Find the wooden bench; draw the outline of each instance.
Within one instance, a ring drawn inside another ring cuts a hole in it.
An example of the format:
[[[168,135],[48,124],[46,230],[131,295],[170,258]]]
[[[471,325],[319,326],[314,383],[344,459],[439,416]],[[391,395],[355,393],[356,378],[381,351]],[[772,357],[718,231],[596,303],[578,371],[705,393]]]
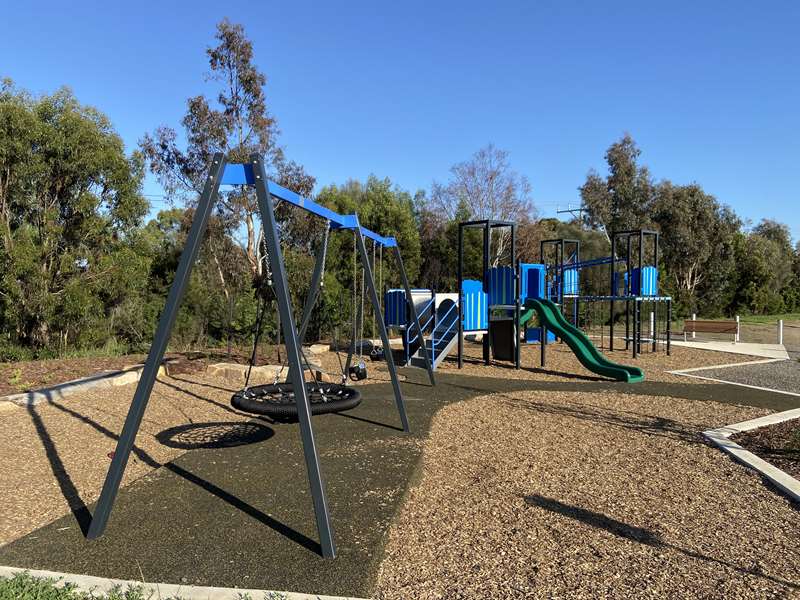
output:
[[[683,332],[685,341],[687,333],[711,333],[730,334],[734,336],[734,342],[738,341],[737,340],[739,329],[737,321],[721,321],[699,320],[686,320],[684,323],[684,328]]]

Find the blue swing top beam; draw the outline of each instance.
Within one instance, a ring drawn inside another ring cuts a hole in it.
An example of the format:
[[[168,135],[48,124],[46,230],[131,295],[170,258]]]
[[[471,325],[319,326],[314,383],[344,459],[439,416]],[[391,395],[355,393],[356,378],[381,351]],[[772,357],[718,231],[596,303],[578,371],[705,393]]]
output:
[[[357,215],[341,215],[315,202],[281,186],[272,181],[267,181],[267,187],[271,196],[291,204],[327,220],[334,229],[360,230],[362,235],[387,248],[397,247],[397,240],[393,237],[383,237],[372,231],[360,226]],[[220,182],[221,185],[255,185],[255,176],[251,164],[243,164],[227,163]]]

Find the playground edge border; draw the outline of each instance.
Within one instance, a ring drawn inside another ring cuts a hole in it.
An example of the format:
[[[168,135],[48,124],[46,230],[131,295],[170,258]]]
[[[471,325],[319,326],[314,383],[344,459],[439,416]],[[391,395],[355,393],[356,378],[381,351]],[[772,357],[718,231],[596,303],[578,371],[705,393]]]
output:
[[[363,600],[356,597],[347,597],[251,589],[211,587],[156,583],[144,583],[140,581],[121,580],[83,575],[62,573],[13,567],[0,566],[0,577],[12,577],[23,572],[37,578],[57,580],[57,585],[72,584],[79,590],[85,592],[107,592],[116,587],[124,589],[131,587],[140,587],[154,598],[179,597],[183,600],[238,600],[247,594],[254,600],[260,600],[264,598],[285,598],[289,600]]]
[[[756,471],[763,477],[780,489],[794,501],[800,503],[800,482],[783,471],[732,441],[730,437],[736,434],[766,426],[780,423],[800,417],[800,408],[789,410],[703,432],[704,437],[739,462]]]

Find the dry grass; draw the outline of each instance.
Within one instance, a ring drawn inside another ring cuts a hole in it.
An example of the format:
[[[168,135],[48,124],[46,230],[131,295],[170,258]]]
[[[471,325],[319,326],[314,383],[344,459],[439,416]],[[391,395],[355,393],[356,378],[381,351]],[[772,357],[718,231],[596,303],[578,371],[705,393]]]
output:
[[[377,590],[379,598],[481,598],[782,597],[797,593],[800,582],[800,552],[797,540],[800,516],[787,500],[764,486],[757,477],[702,441],[697,433],[708,427],[760,416],[765,410],[677,399],[600,394],[522,392],[484,397],[446,407],[435,418],[430,438],[426,444],[421,482],[411,490],[389,538]]]

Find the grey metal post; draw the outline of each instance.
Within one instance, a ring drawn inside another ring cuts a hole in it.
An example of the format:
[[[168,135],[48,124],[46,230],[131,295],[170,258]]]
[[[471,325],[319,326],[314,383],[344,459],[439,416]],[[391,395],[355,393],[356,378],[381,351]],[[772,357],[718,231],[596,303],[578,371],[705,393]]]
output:
[[[672,312],[672,308],[671,299],[667,299],[667,322],[666,326],[667,344],[667,356],[671,356],[671,330]]]
[[[287,280],[274,211],[263,161],[259,155],[252,155],[251,161],[255,178],[255,187],[263,225],[268,254],[273,273],[273,283],[283,330],[292,388],[294,392],[306,465],[322,552],[324,558],[334,558],[337,554],[332,534],[326,496],[311,421],[311,410],[301,364],[300,351],[288,289]]]
[[[483,345],[483,357],[485,365],[490,365],[491,323],[491,315],[488,310],[488,294],[490,289],[489,268],[489,261],[491,234],[491,228],[488,222],[484,226],[483,253],[483,289],[487,294],[487,332],[483,337],[482,341]]]
[[[614,313],[615,305],[614,298],[617,294],[617,285],[615,285],[616,263],[616,234],[612,231],[611,240],[611,255],[612,261],[610,271],[610,296],[609,305],[610,309],[609,332],[610,337],[609,342],[609,350],[610,352],[614,350]]]
[[[631,344],[633,347],[633,358],[636,358],[637,353],[639,349],[636,344],[636,342],[639,338],[639,333],[637,330],[638,326],[642,324],[639,321],[639,300],[635,299],[633,302],[633,339],[632,337],[633,344]]]
[[[381,337],[384,348],[384,355],[389,370],[395,397],[397,408],[402,422],[403,430],[407,432],[410,430],[404,402],[397,375],[389,340],[388,334],[382,318],[378,320]],[[359,225],[353,231],[361,257],[370,298],[374,309],[376,313],[380,312],[379,300],[375,289],[372,271],[360,227]]]
[[[516,253],[516,224],[511,224],[511,264],[514,281],[514,296],[515,300],[514,319],[514,325],[513,327],[515,339],[515,368],[520,369],[521,363],[520,324],[519,326],[520,316],[520,303],[521,281]]]
[[[403,285],[405,290],[407,301],[408,301],[413,322],[416,327],[420,337],[422,351],[425,361],[431,385],[435,385],[435,381],[432,362],[425,341],[412,295],[407,276],[402,259],[399,246],[394,246],[395,254]],[[384,357],[387,352],[391,353],[391,349],[387,347],[384,351]],[[433,308],[435,315],[435,305]]]
[[[191,271],[197,256],[219,187],[226,160],[222,153],[216,153],[212,160],[212,165],[199,200],[194,219],[163,311],[160,317],[154,340],[151,347],[111,461],[96,508],[87,533],[88,539],[94,539],[102,535],[106,527],[139,428],[151,394],[170,336],[180,303],[190,278]]]
[[[458,356],[458,368],[462,370],[463,364],[463,338],[464,334],[463,319],[463,300],[464,302],[463,286],[463,227],[459,224],[458,241],[458,265],[457,272],[458,316],[458,338],[457,342]]]
[[[656,318],[655,313],[657,310],[658,305],[654,302],[651,302],[653,310],[650,311],[650,330],[652,349],[653,353],[657,351],[656,330]]]
[[[783,345],[784,322],[782,319],[778,319],[777,332],[777,342],[779,345]]]
[[[543,322],[542,322],[540,326],[540,365],[543,369],[546,365],[546,356],[547,334],[547,329]]]
[[[321,246],[317,254],[313,273],[308,294],[306,298],[301,324],[297,336],[300,347],[302,347],[313,310],[319,295],[323,282],[324,267],[326,259],[328,240],[330,229],[330,223],[327,223]],[[291,381],[291,367],[286,380]]]

